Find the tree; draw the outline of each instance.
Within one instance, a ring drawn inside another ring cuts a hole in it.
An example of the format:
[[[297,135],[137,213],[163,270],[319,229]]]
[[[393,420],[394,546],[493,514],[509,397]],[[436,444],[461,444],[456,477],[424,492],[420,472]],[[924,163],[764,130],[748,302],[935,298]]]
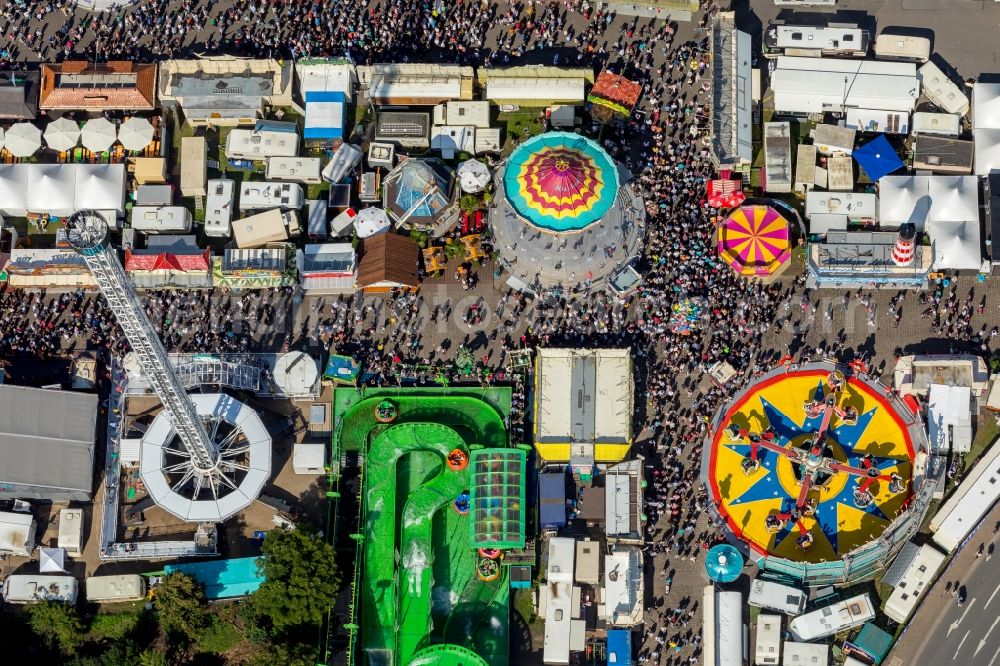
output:
[[[274,529],[268,532],[262,547],[263,558],[259,567],[266,580],[253,595],[252,601],[257,612],[268,617],[273,627],[278,633],[306,625],[319,625],[332,605],[339,582],[334,550],[329,544],[319,538],[299,530]]]
[[[51,647],[57,647],[65,654],[72,654],[84,641],[84,626],[74,607],[64,603],[52,601],[45,601],[28,607],[30,616],[29,623],[34,632],[39,636]]]
[[[459,200],[459,209],[466,213],[471,213],[479,209],[481,204],[481,198],[473,194],[463,194]]]
[[[165,655],[157,650],[151,648],[143,651],[139,656],[139,666],[167,666],[168,663]]]
[[[203,587],[191,577],[182,573],[177,572],[167,575],[155,589],[155,600],[157,615],[161,627],[168,636],[179,637],[187,641],[194,641],[199,633],[208,623],[208,613],[205,607]]]

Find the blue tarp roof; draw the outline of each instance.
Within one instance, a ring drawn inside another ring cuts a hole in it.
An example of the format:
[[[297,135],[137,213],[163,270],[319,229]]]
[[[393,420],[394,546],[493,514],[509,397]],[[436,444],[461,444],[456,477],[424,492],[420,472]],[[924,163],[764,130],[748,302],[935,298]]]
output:
[[[561,527],[566,524],[566,501],[565,490],[566,484],[564,471],[554,473],[543,473],[539,475],[539,495],[540,499],[539,506],[540,521],[542,529],[552,529]]]
[[[631,632],[627,630],[609,630],[607,633],[607,664],[618,666],[631,666],[632,662],[631,637]]]
[[[305,139],[343,139],[343,120],[346,97],[342,91],[309,91],[304,94],[306,116],[304,124],[303,135]]]
[[[209,600],[243,597],[257,590],[264,581],[264,577],[257,573],[257,557],[248,557],[200,562],[168,565],[163,568],[166,573],[180,572],[191,576],[205,587],[205,597]]]
[[[878,137],[854,150],[852,154],[855,160],[873,182],[903,167],[903,163],[883,133]]]

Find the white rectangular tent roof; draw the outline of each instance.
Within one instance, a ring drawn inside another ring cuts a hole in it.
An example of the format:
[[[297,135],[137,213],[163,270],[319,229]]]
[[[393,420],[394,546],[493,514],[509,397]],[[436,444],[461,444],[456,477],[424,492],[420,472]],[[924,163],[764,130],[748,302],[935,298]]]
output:
[[[932,450],[942,453],[947,453],[950,438],[953,451],[961,453],[968,452],[971,448],[973,434],[971,416],[972,409],[970,388],[966,386],[952,386],[941,384],[931,384],[928,396],[928,434]]]
[[[12,217],[23,217],[27,211],[27,201],[28,165],[22,164],[14,164],[12,165],[0,165],[0,214]]]
[[[77,210],[86,209],[124,211],[124,206],[126,183],[125,164],[77,164],[75,171],[75,182],[74,205]]]
[[[1000,83],[975,83],[973,87],[972,100],[972,118],[975,149],[975,174],[980,175],[987,175],[992,171],[1000,168]]]
[[[909,175],[889,175],[879,179],[879,216],[881,225],[891,227],[912,221],[920,231],[930,228],[936,222],[975,221],[978,228],[979,214],[979,194],[978,179],[974,176],[936,175],[929,176]]]
[[[27,208],[29,212],[46,213],[58,216],[68,216],[75,212],[75,202],[74,197],[76,182],[75,165],[57,164],[28,164],[28,175]]]
[[[931,224],[929,233],[934,253],[932,270],[976,270],[980,268],[982,259],[980,243],[980,234],[979,221],[936,221]]]

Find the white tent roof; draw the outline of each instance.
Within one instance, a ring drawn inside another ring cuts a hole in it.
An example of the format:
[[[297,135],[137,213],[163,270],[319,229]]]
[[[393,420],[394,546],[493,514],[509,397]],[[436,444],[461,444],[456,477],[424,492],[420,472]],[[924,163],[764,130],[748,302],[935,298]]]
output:
[[[976,175],[988,175],[995,170],[1000,170],[1000,129],[981,129],[977,128],[974,132],[974,147],[975,153],[974,160]]]
[[[56,573],[65,571],[65,559],[66,551],[62,548],[46,548],[44,547],[40,549],[40,573]]]
[[[929,225],[929,231],[934,253],[934,257],[932,265],[932,270],[978,270],[981,265],[980,232],[978,219],[974,221],[935,221]]]
[[[34,532],[35,526],[32,514],[9,512],[0,512],[0,552],[7,552],[27,557],[34,548]]]
[[[367,238],[384,232],[390,230],[391,224],[385,210],[377,207],[371,207],[360,210],[354,219],[355,228],[359,238]]]
[[[13,165],[0,165],[0,214],[13,217],[23,217],[27,209],[28,164],[15,164]]]
[[[68,216],[76,211],[74,199],[75,183],[75,165],[59,164],[28,164],[29,173],[27,197],[27,209],[32,212],[45,213],[60,216]]]
[[[932,450],[939,453],[947,453],[949,445],[948,430],[951,425],[953,451],[957,453],[969,452],[973,439],[971,416],[971,389],[967,386],[953,386],[931,383],[928,396],[928,433]]]
[[[125,164],[80,164],[75,166],[75,192],[74,199],[76,209],[115,210],[119,212],[123,210],[125,197],[126,179]]]
[[[974,129],[1000,129],[1000,83],[975,83],[973,87],[972,104],[972,118]]]
[[[934,175],[930,176],[906,175],[889,175],[879,179],[879,219],[883,226],[895,226],[912,221],[920,231],[936,222],[979,221],[979,195],[978,182],[975,176]]]
[[[930,217],[934,222],[943,221],[962,221],[979,219],[979,199],[978,180],[975,176],[961,175],[935,175],[928,178],[928,190],[931,200],[931,208]]]

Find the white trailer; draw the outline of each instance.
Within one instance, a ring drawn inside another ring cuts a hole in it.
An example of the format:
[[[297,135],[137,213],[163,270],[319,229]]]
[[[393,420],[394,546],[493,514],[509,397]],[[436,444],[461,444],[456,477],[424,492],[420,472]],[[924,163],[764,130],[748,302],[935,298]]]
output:
[[[37,525],[32,514],[15,512],[0,512],[0,554],[9,554],[17,556],[29,556],[35,547],[35,534]]]
[[[958,488],[930,521],[929,528],[933,534],[933,541],[943,548],[946,553],[951,554],[959,547],[1000,497],[1000,446],[993,446],[967,475]]]
[[[917,76],[920,81],[922,93],[934,104],[947,113],[963,116],[969,111],[969,99],[953,81],[947,76],[932,62],[926,62],[917,71]]]
[[[875,610],[867,594],[862,594],[833,604],[794,618],[789,622],[789,629],[795,640],[806,642],[815,641],[861,625],[875,618]]]
[[[775,611],[792,616],[800,615],[804,609],[808,599],[808,595],[798,588],[758,578],[752,581],[748,600],[749,606]]]
[[[876,59],[906,62],[923,63],[929,60],[931,52],[931,44],[929,39],[923,37],[903,35],[887,34],[883,33],[877,36],[874,48]]]
[[[132,208],[131,228],[150,234],[167,233],[187,233],[191,231],[192,225],[192,215],[186,208],[179,206],[136,206]]]
[[[52,601],[68,603],[72,604],[76,602],[78,591],[78,582],[73,576],[48,575],[11,575],[3,581],[2,594],[5,601],[12,604],[26,604],[44,601]]]
[[[228,179],[214,179],[208,181],[208,193],[205,205],[205,215],[204,230],[207,237],[229,237],[231,233],[231,223],[234,206],[235,186],[235,181]]]
[[[867,32],[852,24],[832,24],[823,27],[786,24],[782,25],[770,25],[765,31],[763,38],[764,56],[773,59],[779,55],[796,55],[810,57],[830,56],[835,57],[863,57],[867,56],[869,37]]]
[[[931,583],[944,563],[946,556],[929,544],[923,544],[905,571],[886,602],[883,612],[891,619],[901,624],[905,623],[907,619],[914,610],[920,599]]]
[[[118,575],[96,576],[87,578],[85,582],[85,590],[87,601],[98,603],[138,601],[144,599],[146,592],[146,582],[138,573],[130,575]]]
[[[260,247],[272,242],[279,242],[287,240],[290,235],[297,235],[300,231],[297,215],[295,211],[284,211],[277,208],[234,221],[233,226],[234,239],[238,248],[253,248]]]
[[[265,176],[268,180],[287,181],[312,184],[321,182],[321,160],[317,157],[271,157],[267,159]]]
[[[757,621],[757,625],[755,649],[755,665],[760,666],[778,666],[780,659],[782,631],[782,616],[774,614],[759,614]]]
[[[83,534],[84,522],[82,509],[65,508],[60,511],[59,516],[58,538],[57,543],[58,547],[65,549],[67,554],[73,557],[80,557],[83,549]]]
[[[275,208],[286,210],[298,209],[302,207],[304,202],[304,195],[303,188],[298,183],[264,182],[244,182],[241,187],[238,210],[259,210]]]

